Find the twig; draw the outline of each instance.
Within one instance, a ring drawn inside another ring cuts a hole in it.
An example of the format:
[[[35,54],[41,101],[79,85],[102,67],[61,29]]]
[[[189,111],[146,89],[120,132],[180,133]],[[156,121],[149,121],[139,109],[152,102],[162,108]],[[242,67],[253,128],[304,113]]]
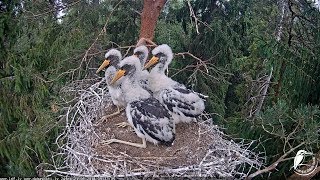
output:
[[[205,67],[203,68],[205,68],[207,73],[209,73],[208,67],[207,66],[205,62],[201,59],[192,54],[193,53],[187,52],[180,52],[182,53],[177,53],[174,55],[178,56],[182,56],[184,59],[186,54],[187,55],[188,55],[197,60],[201,63],[199,64]]]
[[[190,2],[190,0],[187,1],[187,2],[189,9],[190,13],[190,17],[194,18],[195,25],[197,34],[201,34],[199,32],[198,23],[198,19],[195,14]]]
[[[80,69],[80,66],[81,68],[83,62],[87,60],[87,57],[89,52],[98,40],[101,35],[107,31],[106,28],[109,21],[116,8],[121,4],[123,0],[120,0],[114,7],[112,11],[110,13],[102,29],[94,41],[86,51],[85,54],[82,59],[80,64],[78,68]]]
[[[136,47],[143,45],[147,45],[153,47],[157,46],[158,45],[151,40],[152,39],[145,38],[141,37],[143,38],[140,38],[136,45]]]
[[[269,75],[257,75],[257,76],[256,80],[251,80],[251,78],[250,77],[251,84],[251,88],[249,93],[248,94],[247,101],[244,105],[244,107],[248,107],[245,110],[248,115],[247,114],[248,119],[252,119],[256,117],[259,113],[261,110],[266,96],[268,96],[267,93],[269,87],[272,82],[271,81],[273,70],[273,68],[271,68],[271,71]]]
[[[263,91],[261,95],[261,100],[260,98],[258,106],[255,112],[255,116],[257,116],[259,113],[262,107],[264,101],[267,94],[267,90],[268,90],[272,75],[273,69],[273,68],[272,66],[270,74],[266,80],[263,87]]]

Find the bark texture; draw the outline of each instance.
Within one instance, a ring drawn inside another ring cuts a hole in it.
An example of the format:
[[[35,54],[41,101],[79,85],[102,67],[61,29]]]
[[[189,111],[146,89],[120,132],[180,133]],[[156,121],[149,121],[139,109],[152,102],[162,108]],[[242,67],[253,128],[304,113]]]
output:
[[[141,26],[139,39],[144,38],[151,40],[154,38],[154,34],[157,21],[160,14],[161,10],[166,2],[166,0],[144,0],[143,8],[143,12],[141,14]]]

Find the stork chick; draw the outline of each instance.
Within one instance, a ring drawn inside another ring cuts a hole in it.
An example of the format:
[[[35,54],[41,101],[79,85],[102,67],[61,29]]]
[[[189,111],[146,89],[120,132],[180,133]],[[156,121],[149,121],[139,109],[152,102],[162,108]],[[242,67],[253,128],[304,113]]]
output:
[[[111,83],[117,82],[121,83],[121,88],[123,89],[125,101],[127,102],[126,110],[126,114],[128,121],[133,128],[138,137],[142,138],[142,144],[129,142],[117,139],[111,139],[105,142],[106,144],[115,143],[120,143],[142,148],[146,148],[146,140],[155,144],[164,144],[169,146],[172,145],[175,138],[175,126],[172,119],[170,115],[164,106],[156,99],[152,97],[150,93],[141,87],[139,83],[137,78],[141,72],[141,66],[140,62],[138,58],[134,56],[131,56],[126,58],[120,62],[120,68],[117,72]]]
[[[148,48],[146,46],[142,45],[143,46],[139,46],[134,49],[134,53],[133,55],[139,58],[141,65],[141,69],[143,69],[145,63],[148,57],[149,51],[148,53]],[[148,80],[149,72],[146,70],[142,70],[139,74],[138,80],[141,87],[148,91],[148,92],[152,94],[152,92],[150,88],[149,89],[149,84]]]
[[[164,44],[153,49],[152,52],[153,56],[150,60],[145,66],[146,69],[154,65],[149,75],[149,84],[155,98],[156,98],[163,104],[173,117],[175,123],[196,121],[196,117],[202,114],[205,108],[204,101],[201,97],[205,97],[202,95],[186,88],[184,85],[177,82],[165,75],[165,70],[167,69],[173,58],[173,54],[171,49],[168,45]]]
[[[105,73],[105,77],[107,85],[113,104],[117,106],[117,111],[114,113],[104,116],[103,119],[112,117],[113,116],[120,114],[121,111],[124,110],[123,108],[120,110],[121,107],[125,107],[126,103],[123,97],[123,93],[121,89],[120,84],[118,83],[111,84],[112,79],[116,72],[121,59],[122,59],[122,55],[121,55],[120,51],[119,51],[115,49],[110,49],[105,55],[105,59],[96,72],[97,73],[106,68]]]

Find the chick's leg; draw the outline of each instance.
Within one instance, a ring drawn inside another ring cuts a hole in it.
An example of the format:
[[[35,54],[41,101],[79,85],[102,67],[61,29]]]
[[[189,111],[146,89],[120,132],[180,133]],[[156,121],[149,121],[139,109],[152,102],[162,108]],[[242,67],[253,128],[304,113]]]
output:
[[[111,114],[106,115],[102,117],[102,118],[106,119],[120,114],[121,112],[122,111],[126,108],[119,108],[119,106],[117,106],[117,111]]]
[[[145,138],[142,138],[142,144],[129,142],[117,139],[112,139],[102,142],[104,144],[108,144],[106,145],[113,143],[118,143],[125,144],[127,145],[136,147],[141,148],[146,148],[146,142]]]

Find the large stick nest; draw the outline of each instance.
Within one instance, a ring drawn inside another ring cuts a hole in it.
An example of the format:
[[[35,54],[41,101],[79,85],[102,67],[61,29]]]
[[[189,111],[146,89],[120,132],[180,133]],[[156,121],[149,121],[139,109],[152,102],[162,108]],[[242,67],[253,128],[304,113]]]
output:
[[[88,80],[76,81],[61,90],[62,95],[69,106],[65,110],[62,117],[65,122],[65,129],[56,140],[59,152],[53,153],[53,165],[45,170],[47,177],[55,175],[62,176],[91,177],[157,177],[161,176],[174,177],[189,177],[244,178],[251,172],[260,169],[264,160],[260,154],[254,152],[253,142],[249,142],[241,141],[236,143],[228,138],[221,132],[217,126],[212,124],[212,119],[207,115],[202,115],[197,123],[184,124],[182,123],[177,125],[176,134],[176,139],[174,145],[170,147],[160,145],[158,146],[147,142],[147,148],[138,148],[121,144],[115,144],[105,145],[102,142],[111,138],[116,138],[133,142],[140,143],[141,139],[137,137],[131,127],[123,128],[119,128],[115,124],[121,122],[126,122],[125,112],[110,119],[103,123],[98,123],[101,117],[115,111],[110,98],[104,79],[86,79]],[[69,98],[73,98],[71,102]]]

